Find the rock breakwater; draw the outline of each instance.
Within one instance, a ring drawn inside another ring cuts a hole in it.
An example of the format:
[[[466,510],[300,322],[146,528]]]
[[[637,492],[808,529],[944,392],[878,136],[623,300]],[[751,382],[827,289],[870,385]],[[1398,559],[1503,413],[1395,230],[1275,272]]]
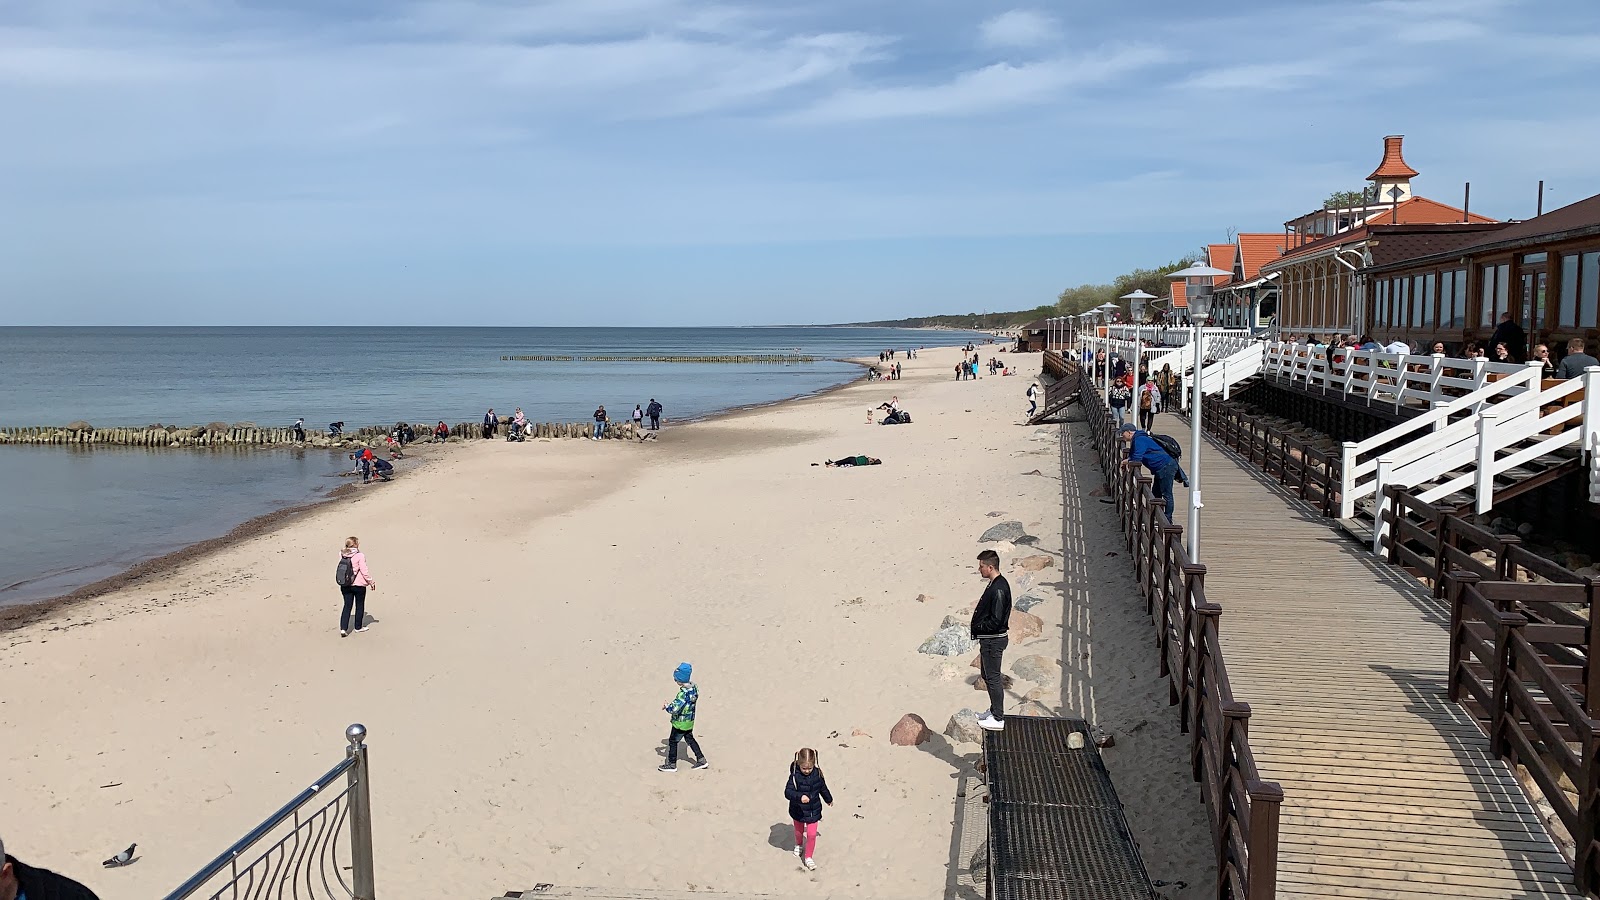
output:
[[[344,432],[335,438],[322,431],[307,431],[305,440],[297,440],[293,428],[265,428],[249,422],[233,423],[214,422],[196,426],[151,425],[98,428],[79,420],[64,426],[0,426],[0,444],[63,446],[95,445],[158,448],[200,448],[222,446],[303,447],[337,449],[383,445],[393,426],[370,426]],[[593,422],[529,423],[528,438],[580,438],[592,435]],[[459,423],[449,428],[449,442],[476,439],[483,433],[481,423]],[[636,439],[639,433],[631,422],[608,423],[604,433],[605,439]],[[433,441],[436,424],[420,423],[411,425],[421,443]]]

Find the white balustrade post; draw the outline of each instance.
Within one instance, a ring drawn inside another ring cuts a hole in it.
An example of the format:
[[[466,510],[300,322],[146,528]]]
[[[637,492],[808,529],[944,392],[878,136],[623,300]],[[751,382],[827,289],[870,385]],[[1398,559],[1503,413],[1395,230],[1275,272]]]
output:
[[[1356,450],[1357,444],[1351,441],[1345,441],[1342,445],[1340,480],[1340,519],[1348,519],[1354,516],[1354,498],[1353,494],[1355,485]]]
[[[1484,386],[1487,382],[1487,360],[1481,356],[1471,360],[1473,385],[1472,390],[1476,391]],[[1480,400],[1474,408],[1474,412],[1481,412],[1486,402]]]
[[[1479,416],[1477,422],[1477,469],[1475,473],[1475,511],[1480,514],[1487,513],[1493,506],[1494,494],[1495,430],[1500,414],[1492,410],[1485,410]]]
[[[1385,487],[1389,483],[1394,462],[1390,457],[1380,457],[1377,462],[1373,512],[1374,516],[1374,530],[1372,548],[1373,554],[1382,556],[1384,540],[1390,532],[1389,525],[1385,522],[1384,514],[1387,503],[1385,495]]]
[[[1434,353],[1432,359],[1430,374],[1429,399],[1435,403],[1448,401],[1442,401],[1443,394],[1441,388],[1440,381],[1443,376],[1445,355],[1441,353]]]
[[[1589,501],[1600,503],[1600,365],[1585,368],[1582,378],[1584,382],[1580,426],[1581,432],[1582,450],[1588,454],[1589,482]]]

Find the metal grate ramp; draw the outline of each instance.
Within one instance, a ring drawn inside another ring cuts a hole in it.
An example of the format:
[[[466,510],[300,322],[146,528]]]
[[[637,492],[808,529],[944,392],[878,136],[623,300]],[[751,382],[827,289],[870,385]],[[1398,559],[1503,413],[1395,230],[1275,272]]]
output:
[[[984,755],[989,786],[989,898],[999,900],[1159,900],[1128,827],[1109,774],[1083,720],[1010,715],[1002,732],[985,732]],[[1075,731],[1085,736],[1083,749],[1068,749],[1068,736]]]

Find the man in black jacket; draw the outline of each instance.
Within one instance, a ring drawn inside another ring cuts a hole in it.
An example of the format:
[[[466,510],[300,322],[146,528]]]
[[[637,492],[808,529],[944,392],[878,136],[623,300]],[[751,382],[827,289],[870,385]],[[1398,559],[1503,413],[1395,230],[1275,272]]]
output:
[[[1520,325],[1514,321],[1510,311],[1501,314],[1500,320],[1491,337],[1488,347],[1492,360],[1496,344],[1505,343],[1513,361],[1522,363],[1527,357],[1527,343],[1526,334]]]
[[[978,573],[989,582],[974,611],[970,634],[979,644],[980,673],[990,697],[990,709],[979,716],[978,725],[987,730],[998,731],[1004,728],[1004,674],[1002,668],[1002,656],[1008,644],[1008,628],[1012,600],[1008,582],[999,572],[1000,557],[994,550],[984,550],[978,556]]]
[[[31,900],[98,900],[95,894],[84,886],[66,877],[53,872],[28,866],[5,854],[3,843],[0,843],[0,891],[0,900],[17,900],[18,896]]]

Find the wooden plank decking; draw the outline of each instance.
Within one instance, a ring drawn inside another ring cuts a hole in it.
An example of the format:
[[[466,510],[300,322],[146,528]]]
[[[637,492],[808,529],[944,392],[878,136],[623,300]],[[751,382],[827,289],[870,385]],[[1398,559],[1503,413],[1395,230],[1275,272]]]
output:
[[[1570,865],[1549,837],[1509,768],[1491,755],[1481,730],[1446,695],[1449,611],[1412,578],[1378,560],[1310,509],[1210,442],[1204,447],[1201,563],[1207,564],[1206,596],[1222,606],[1221,641],[1235,696],[1253,706],[1249,737],[1264,778],[1283,786],[1278,898],[1384,898],[1388,900],[1577,897]],[[1163,415],[1155,430],[1179,437],[1189,466],[1188,426]],[[1175,517],[1182,523],[1188,495],[1178,485]]]

